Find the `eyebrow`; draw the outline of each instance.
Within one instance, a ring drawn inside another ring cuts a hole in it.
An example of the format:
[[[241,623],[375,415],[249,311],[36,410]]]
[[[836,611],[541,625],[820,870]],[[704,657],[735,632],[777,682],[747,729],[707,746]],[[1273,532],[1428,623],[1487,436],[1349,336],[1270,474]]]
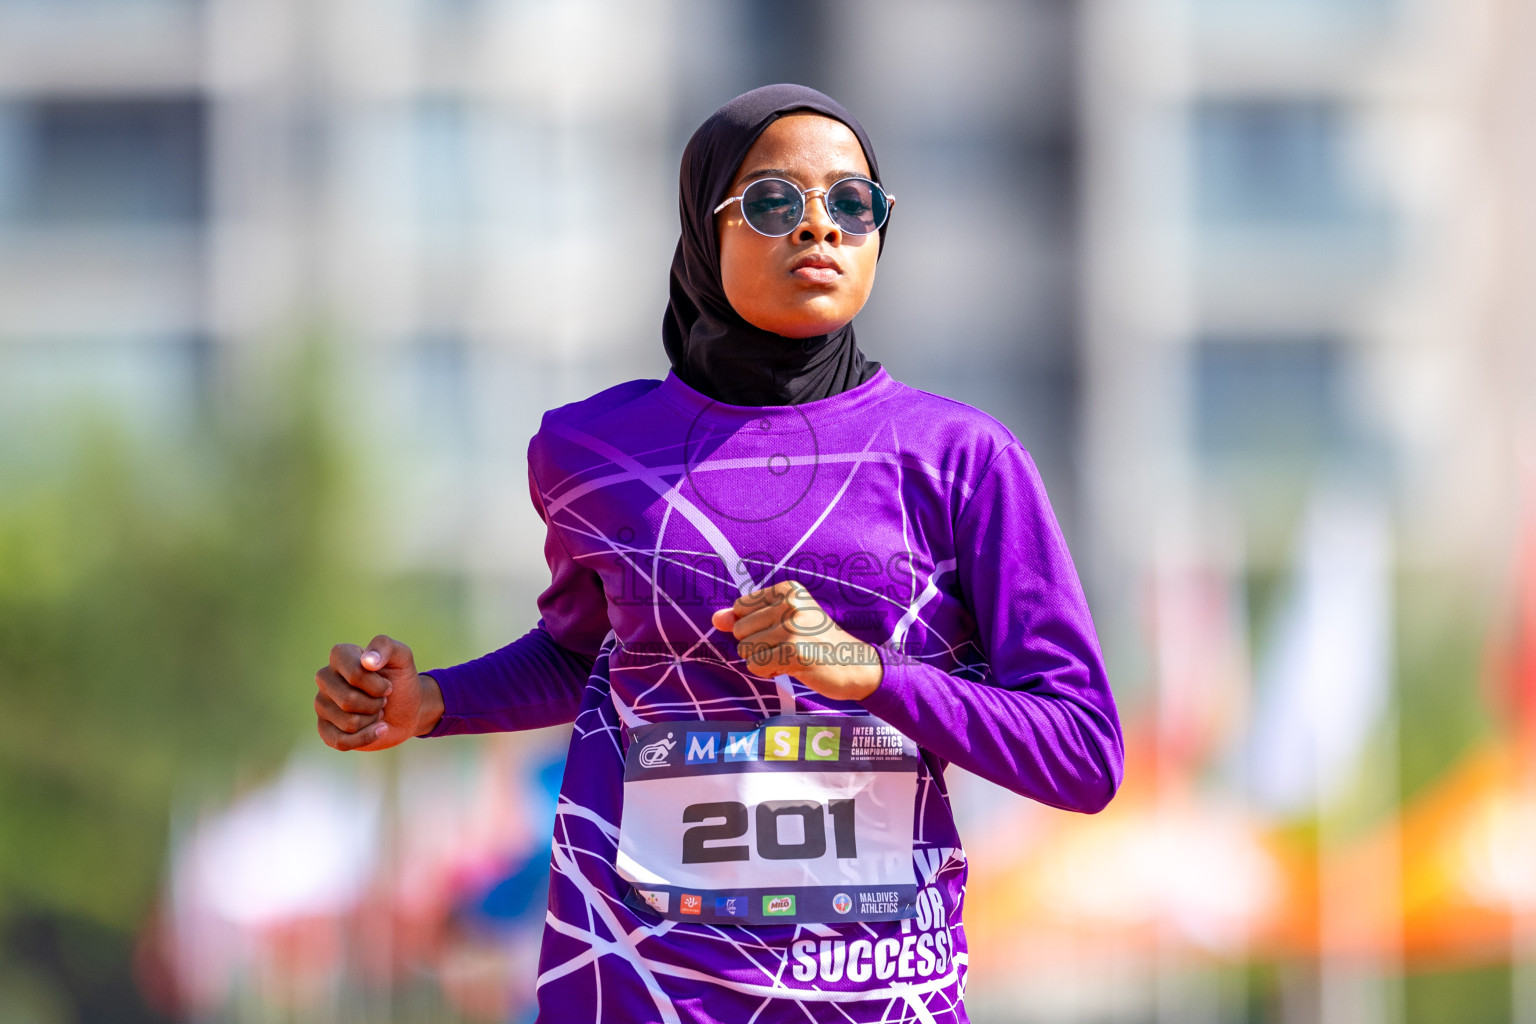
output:
[[[740,177],[738,187],[742,187],[754,180],[766,177],[781,177],[792,181],[796,180],[791,171],[778,168],[760,168]],[[829,172],[831,181],[836,181],[849,177],[868,178],[867,174],[855,170],[839,169]]]

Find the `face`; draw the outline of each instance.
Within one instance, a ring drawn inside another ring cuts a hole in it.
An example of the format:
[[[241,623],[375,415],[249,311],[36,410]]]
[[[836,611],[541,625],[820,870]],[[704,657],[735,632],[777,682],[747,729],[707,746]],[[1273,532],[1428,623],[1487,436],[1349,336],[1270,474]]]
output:
[[[852,320],[866,302],[873,284],[879,248],[879,234],[847,235],[830,219],[820,194],[808,200],[802,222],[785,237],[766,237],[743,220],[739,201],[716,215],[722,286],[733,308],[751,325],[786,337],[801,338],[830,333]],[[848,175],[871,177],[858,137],[843,123],[817,114],[792,114],[775,120],[761,134],[743,160],[727,195],[737,196],[751,180],[776,176],[792,182],[801,189],[826,188]]]

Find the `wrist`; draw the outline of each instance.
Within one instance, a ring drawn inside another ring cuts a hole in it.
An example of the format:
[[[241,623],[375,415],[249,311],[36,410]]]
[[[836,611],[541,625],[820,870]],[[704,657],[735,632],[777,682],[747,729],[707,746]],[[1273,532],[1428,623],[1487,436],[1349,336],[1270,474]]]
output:
[[[801,680],[822,694],[836,700],[857,701],[863,700],[878,689],[883,677],[883,665],[876,647],[846,636],[842,641],[825,643],[815,648],[810,656],[814,663],[813,671]]]
[[[862,701],[875,692],[879,687],[883,677],[883,669],[877,655],[872,664],[861,664],[848,667],[849,676],[847,688],[850,695],[847,699]],[[872,654],[875,650],[872,646],[866,645]]]
[[[440,721],[445,711],[445,705],[441,689],[434,677],[426,673],[422,673],[418,675],[421,692],[421,700],[417,716],[416,726],[413,735],[420,737],[426,735],[434,730]]]
[[[850,654],[844,667],[847,691],[849,695],[846,699],[861,701],[878,689],[883,677],[883,664],[877,647],[846,634],[844,642],[850,649]]]

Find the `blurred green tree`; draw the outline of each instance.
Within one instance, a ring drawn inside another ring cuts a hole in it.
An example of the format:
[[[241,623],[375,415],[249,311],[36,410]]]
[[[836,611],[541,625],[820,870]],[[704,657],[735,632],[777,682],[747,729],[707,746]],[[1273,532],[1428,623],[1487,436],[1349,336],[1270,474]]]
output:
[[[45,458],[12,449],[0,473],[0,665],[0,936],[19,933],[16,922],[52,918],[82,921],[120,935],[125,958],[161,883],[172,803],[214,796],[273,771],[297,742],[314,742],[313,677],[332,643],[390,630],[438,656],[462,654],[462,595],[452,579],[387,577],[367,555],[378,534],[367,503],[355,501],[346,441],[328,412],[326,359],[311,345],[264,388],[243,382],[239,402],[209,403],[180,436],[148,438],[100,415],[53,440]],[[0,948],[0,966],[28,951]]]

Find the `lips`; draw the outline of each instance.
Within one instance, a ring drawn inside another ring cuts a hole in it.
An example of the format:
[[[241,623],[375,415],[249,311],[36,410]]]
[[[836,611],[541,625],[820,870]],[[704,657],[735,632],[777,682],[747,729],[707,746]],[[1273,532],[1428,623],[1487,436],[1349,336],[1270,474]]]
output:
[[[808,253],[794,262],[791,267],[791,274],[803,280],[818,283],[832,283],[842,272],[839,264],[832,257],[819,253]]]

